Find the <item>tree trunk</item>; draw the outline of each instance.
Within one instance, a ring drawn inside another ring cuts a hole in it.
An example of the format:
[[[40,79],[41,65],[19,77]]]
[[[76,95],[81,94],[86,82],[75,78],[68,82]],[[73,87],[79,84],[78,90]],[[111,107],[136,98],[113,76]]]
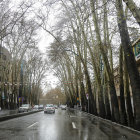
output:
[[[113,62],[112,49],[109,37],[109,30],[108,25],[108,21],[107,14],[108,16],[107,4],[107,0],[103,0],[104,6],[104,43],[106,47],[107,50],[105,51],[109,54],[109,58],[111,70],[113,73]]]
[[[139,110],[140,102],[140,79],[138,71],[136,64],[136,63],[133,51],[132,50],[132,45],[131,45],[129,36],[127,27],[126,22],[124,15],[123,9],[122,0],[116,0],[116,5],[118,17],[118,25],[120,33],[122,46],[123,48],[126,61],[127,68],[130,79],[130,82],[132,89],[133,96],[134,100],[135,116],[135,128],[140,130],[140,108]]]
[[[111,119],[111,111],[110,107],[109,98],[108,92],[109,92],[108,88],[107,79],[106,72],[104,72],[104,84],[103,91],[105,99],[105,103],[106,115],[106,119],[110,119],[109,120]]]
[[[90,46],[87,40],[87,38],[85,34],[84,29],[83,30],[82,34],[87,46],[89,50],[90,55],[92,60],[93,69],[94,69],[95,78],[97,83],[98,91],[98,95],[99,109],[99,116],[105,118],[105,107],[103,97],[103,92],[101,84],[100,69],[101,68],[97,68],[98,66],[96,64],[95,60],[94,55]],[[90,24],[89,26],[91,27]],[[90,31],[91,33],[91,28]],[[92,33],[91,34],[92,36]],[[92,37],[93,39],[93,36]]]
[[[84,88],[83,77],[81,67],[81,63],[79,63],[79,75],[80,89],[81,101],[82,111],[87,111],[88,109],[88,102],[86,98],[85,87]]]
[[[88,104],[85,93],[85,88],[83,82],[80,82],[80,89],[81,99],[82,111],[87,111],[88,109]]]
[[[122,46],[120,46],[120,50],[119,65],[119,72],[120,76],[119,80],[120,84],[120,120],[121,124],[126,125],[127,125],[127,121],[126,117],[127,119],[126,112],[125,103],[124,94],[124,90],[123,75],[123,53]]]
[[[140,27],[140,10],[136,5],[133,0],[123,0],[126,4],[129,9],[132,13],[137,22],[138,22],[138,23]]]
[[[87,91],[89,96],[89,113],[96,115],[97,115],[96,103],[95,102],[94,96],[92,91],[90,78],[88,72],[87,68],[88,67],[84,66],[86,68],[84,68],[86,80],[87,87]]]
[[[124,90],[126,98],[126,102],[127,114],[128,126],[133,127],[134,127],[134,117],[132,109],[131,97],[130,94],[129,85],[129,81],[128,72],[127,71],[125,57],[124,60]]]
[[[114,115],[116,122],[119,122],[120,121],[119,112],[118,100],[117,99],[116,91],[114,83],[114,79],[113,72],[111,70],[107,56],[107,55],[104,50],[104,47],[102,43],[99,29],[98,24],[98,23],[95,10],[95,5],[94,0],[90,0],[90,3],[93,16],[93,20],[95,28],[96,36],[98,42],[98,46],[100,51],[103,58],[104,64],[105,65],[108,76],[109,82],[110,94],[111,98],[112,108],[114,108]]]

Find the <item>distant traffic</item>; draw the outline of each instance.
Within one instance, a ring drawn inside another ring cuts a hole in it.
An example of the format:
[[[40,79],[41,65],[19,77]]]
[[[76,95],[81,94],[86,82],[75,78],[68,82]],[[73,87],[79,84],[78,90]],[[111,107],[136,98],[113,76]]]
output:
[[[67,105],[63,105],[49,104],[43,105],[43,104],[31,106],[30,104],[22,104],[21,107],[18,108],[18,113],[22,113],[31,111],[35,111],[44,110],[44,113],[55,113],[55,110],[59,108],[62,110],[66,110],[67,109]]]

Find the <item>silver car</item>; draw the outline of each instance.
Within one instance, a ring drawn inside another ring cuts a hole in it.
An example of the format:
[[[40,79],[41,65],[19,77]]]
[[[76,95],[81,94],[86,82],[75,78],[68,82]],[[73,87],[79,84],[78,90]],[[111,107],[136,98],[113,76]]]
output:
[[[32,108],[30,104],[22,104],[21,108],[20,106],[18,110],[19,114],[21,112],[26,112],[31,111]]]
[[[47,104],[44,108],[44,113],[55,113],[55,106],[54,108],[53,104]]]
[[[44,109],[44,105],[42,104],[40,104],[39,107],[39,109]]]
[[[39,109],[39,105],[34,105],[33,110],[34,111],[40,110]]]
[[[68,105],[61,105],[61,110],[66,110],[67,106]]]

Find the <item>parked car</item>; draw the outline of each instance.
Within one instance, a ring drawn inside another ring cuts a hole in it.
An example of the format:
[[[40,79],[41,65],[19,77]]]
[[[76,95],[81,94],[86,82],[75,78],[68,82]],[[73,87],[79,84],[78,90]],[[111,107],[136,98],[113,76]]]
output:
[[[53,104],[47,104],[44,109],[44,113],[55,113],[55,106],[54,108]]]
[[[54,105],[55,109],[58,109],[58,105]]]
[[[21,112],[27,112],[32,110],[32,108],[30,104],[22,104],[21,108],[20,106],[18,110],[19,114]]]
[[[33,110],[35,111],[39,109],[39,105],[34,105]]]
[[[39,109],[44,109],[44,105],[42,104],[40,104],[39,107]]]
[[[68,105],[61,105],[61,110],[66,110],[67,106]]]

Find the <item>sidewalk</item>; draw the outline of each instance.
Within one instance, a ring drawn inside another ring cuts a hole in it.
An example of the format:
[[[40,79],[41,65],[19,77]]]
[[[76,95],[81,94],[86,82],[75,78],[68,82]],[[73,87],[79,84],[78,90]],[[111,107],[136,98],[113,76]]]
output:
[[[18,109],[14,110],[1,110],[0,113],[0,122],[3,121],[4,121],[15,118],[24,116],[29,115],[35,113],[37,113],[43,110],[31,111],[22,113],[18,113]]]
[[[0,117],[6,116],[9,115],[17,114],[18,112],[17,108],[16,110],[0,110]]]
[[[80,116],[84,117],[88,115],[88,119],[91,120],[94,125],[98,125],[96,124],[100,125],[100,129],[102,126],[107,126],[107,128],[112,128],[121,133],[123,132],[125,135],[126,137],[130,132],[130,134],[134,134],[140,137],[140,131],[130,127],[119,124],[120,123],[113,122],[110,120],[104,119],[98,116],[96,116],[92,114],[82,111],[71,108],[69,108],[70,113],[71,112],[75,112],[76,115],[79,116],[80,119]],[[104,131],[106,131],[105,128]]]

